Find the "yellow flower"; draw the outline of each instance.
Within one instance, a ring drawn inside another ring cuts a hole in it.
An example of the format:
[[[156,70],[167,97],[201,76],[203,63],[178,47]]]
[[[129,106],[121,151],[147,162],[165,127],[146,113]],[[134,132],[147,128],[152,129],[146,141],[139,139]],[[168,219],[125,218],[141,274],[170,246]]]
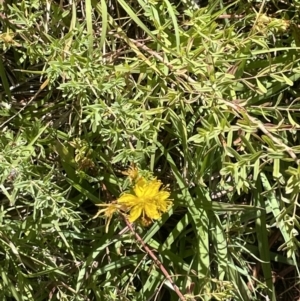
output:
[[[122,173],[125,175],[127,175],[131,182],[135,182],[139,177],[139,173],[138,168],[137,168],[133,165],[125,172]]]
[[[168,200],[170,193],[164,189],[160,190],[162,183],[158,180],[155,179],[147,181],[142,177],[137,180],[137,181],[135,186],[133,190],[133,194],[126,193],[121,196],[117,201],[117,203],[126,207],[127,211],[130,211],[129,220],[130,222],[134,222],[139,218],[141,218],[141,222],[145,225],[149,224],[151,220],[155,220],[160,218],[162,214],[167,211],[172,202]]]
[[[103,214],[105,216],[106,220],[106,233],[108,232],[108,228],[111,220],[114,213],[121,209],[122,211],[122,206],[118,205],[120,204],[113,203],[109,203],[111,204],[97,204],[97,206],[103,207],[107,207],[103,209],[100,209],[97,213],[93,218],[97,218],[100,214]]]

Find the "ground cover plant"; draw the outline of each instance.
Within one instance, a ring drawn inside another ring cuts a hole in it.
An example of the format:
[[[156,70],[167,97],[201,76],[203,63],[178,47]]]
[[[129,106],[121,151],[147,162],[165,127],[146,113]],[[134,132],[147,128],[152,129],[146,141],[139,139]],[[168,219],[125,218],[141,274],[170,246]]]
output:
[[[299,297],[299,218],[298,199],[300,183],[299,151],[300,41],[299,0],[212,0],[206,1],[144,0],[78,1],[48,0],[1,0],[0,5],[0,176],[0,300],[7,300],[236,300],[294,300]]]

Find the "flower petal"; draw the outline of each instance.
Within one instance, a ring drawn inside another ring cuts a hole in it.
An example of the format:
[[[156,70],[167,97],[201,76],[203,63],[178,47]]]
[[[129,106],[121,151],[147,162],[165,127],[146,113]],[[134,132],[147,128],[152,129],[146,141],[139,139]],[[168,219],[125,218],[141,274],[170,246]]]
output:
[[[128,207],[131,207],[137,204],[138,202],[138,198],[134,195],[130,194],[126,194],[126,193],[122,195],[121,196],[118,200],[117,199],[118,204],[122,204]]]
[[[159,192],[159,188],[160,188],[162,184],[161,182],[157,180],[152,180],[148,185],[144,187],[144,195],[148,197],[146,198],[152,198],[156,196]]]
[[[148,183],[146,181],[142,176],[137,182],[134,188],[134,192],[138,198],[143,197],[145,193],[144,194],[146,184]]]
[[[142,204],[139,204],[135,206],[131,209],[129,218],[128,219],[131,223],[138,219],[141,215],[142,213],[142,209],[143,209],[141,205]]]
[[[171,194],[167,191],[161,191],[157,193],[156,198],[157,199],[161,200],[159,201],[164,201],[168,199],[170,195]]]
[[[152,203],[146,203],[144,207],[144,209],[146,216],[152,219],[158,219],[162,216],[161,215],[158,211],[158,209],[156,205]]]

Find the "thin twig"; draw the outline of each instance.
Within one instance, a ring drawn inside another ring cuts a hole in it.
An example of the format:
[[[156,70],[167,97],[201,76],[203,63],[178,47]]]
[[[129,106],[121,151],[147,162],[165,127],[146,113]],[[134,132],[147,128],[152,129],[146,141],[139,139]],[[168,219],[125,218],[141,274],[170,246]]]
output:
[[[275,143],[284,148],[284,149],[290,156],[290,157],[294,159],[298,166],[299,164],[299,160],[296,155],[294,151],[289,147],[283,143],[277,138],[272,135],[266,128],[263,123],[257,120],[257,121],[253,118],[248,115],[248,118],[253,122],[255,122],[255,120],[258,124],[258,128],[267,136]]]
[[[141,43],[136,40],[130,39],[131,42],[141,49],[152,55],[159,61],[169,68],[171,71],[175,71],[174,68],[174,66],[168,62],[161,56],[156,52],[145,45]],[[177,74],[191,84],[197,84],[197,81],[196,81],[186,74],[182,72],[183,73]],[[186,69],[185,71],[187,71]]]
[[[127,226],[130,230],[135,236],[137,241],[141,244],[144,249],[149,255],[160,269],[166,278],[171,284],[172,285],[174,290],[180,299],[182,301],[186,301],[186,299],[180,291],[165,268],[161,262],[150,249],[143,240],[136,232],[133,228],[131,223],[128,221],[126,217],[124,217],[124,219],[126,223]]]
[[[42,92],[49,83],[49,79],[46,79],[44,83],[41,85],[39,89],[35,94],[28,102],[24,107],[23,107],[16,113],[0,125],[0,128],[2,128],[21,113],[27,108],[32,101],[36,99],[38,95]]]
[[[231,19],[235,18],[236,19],[240,19],[245,18],[245,15],[236,15],[225,14],[218,16],[218,19]]]
[[[234,111],[238,113],[239,115],[242,111],[244,115],[246,115],[249,120],[256,125],[258,129],[259,129],[267,136],[276,144],[282,147],[286,153],[290,154],[289,155],[296,163],[298,165],[300,164],[300,160],[299,159],[291,147],[290,147],[285,144],[279,139],[272,135],[261,121],[249,115],[245,108],[237,104],[237,103],[225,101],[223,100],[227,105],[234,109]]]

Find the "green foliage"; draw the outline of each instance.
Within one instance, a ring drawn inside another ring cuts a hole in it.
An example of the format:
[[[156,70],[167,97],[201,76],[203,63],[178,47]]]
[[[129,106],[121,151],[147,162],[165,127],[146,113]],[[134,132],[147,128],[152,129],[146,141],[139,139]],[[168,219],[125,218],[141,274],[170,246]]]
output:
[[[38,1],[0,1],[0,79],[0,192],[0,300],[179,300],[171,283],[130,232],[126,232],[126,225],[120,217],[113,218],[107,234],[104,219],[93,219],[98,210],[95,204],[114,201],[130,185],[123,174],[132,162],[143,170],[152,172],[170,188],[174,202],[172,209],[149,227],[135,229],[162,263],[186,300],[294,300],[296,289],[286,292],[280,277],[288,276],[286,287],[298,286],[299,224],[298,196],[300,183],[299,154],[299,106],[300,56],[299,1],[239,1],[215,0],[194,2],[162,0],[114,1]]]

